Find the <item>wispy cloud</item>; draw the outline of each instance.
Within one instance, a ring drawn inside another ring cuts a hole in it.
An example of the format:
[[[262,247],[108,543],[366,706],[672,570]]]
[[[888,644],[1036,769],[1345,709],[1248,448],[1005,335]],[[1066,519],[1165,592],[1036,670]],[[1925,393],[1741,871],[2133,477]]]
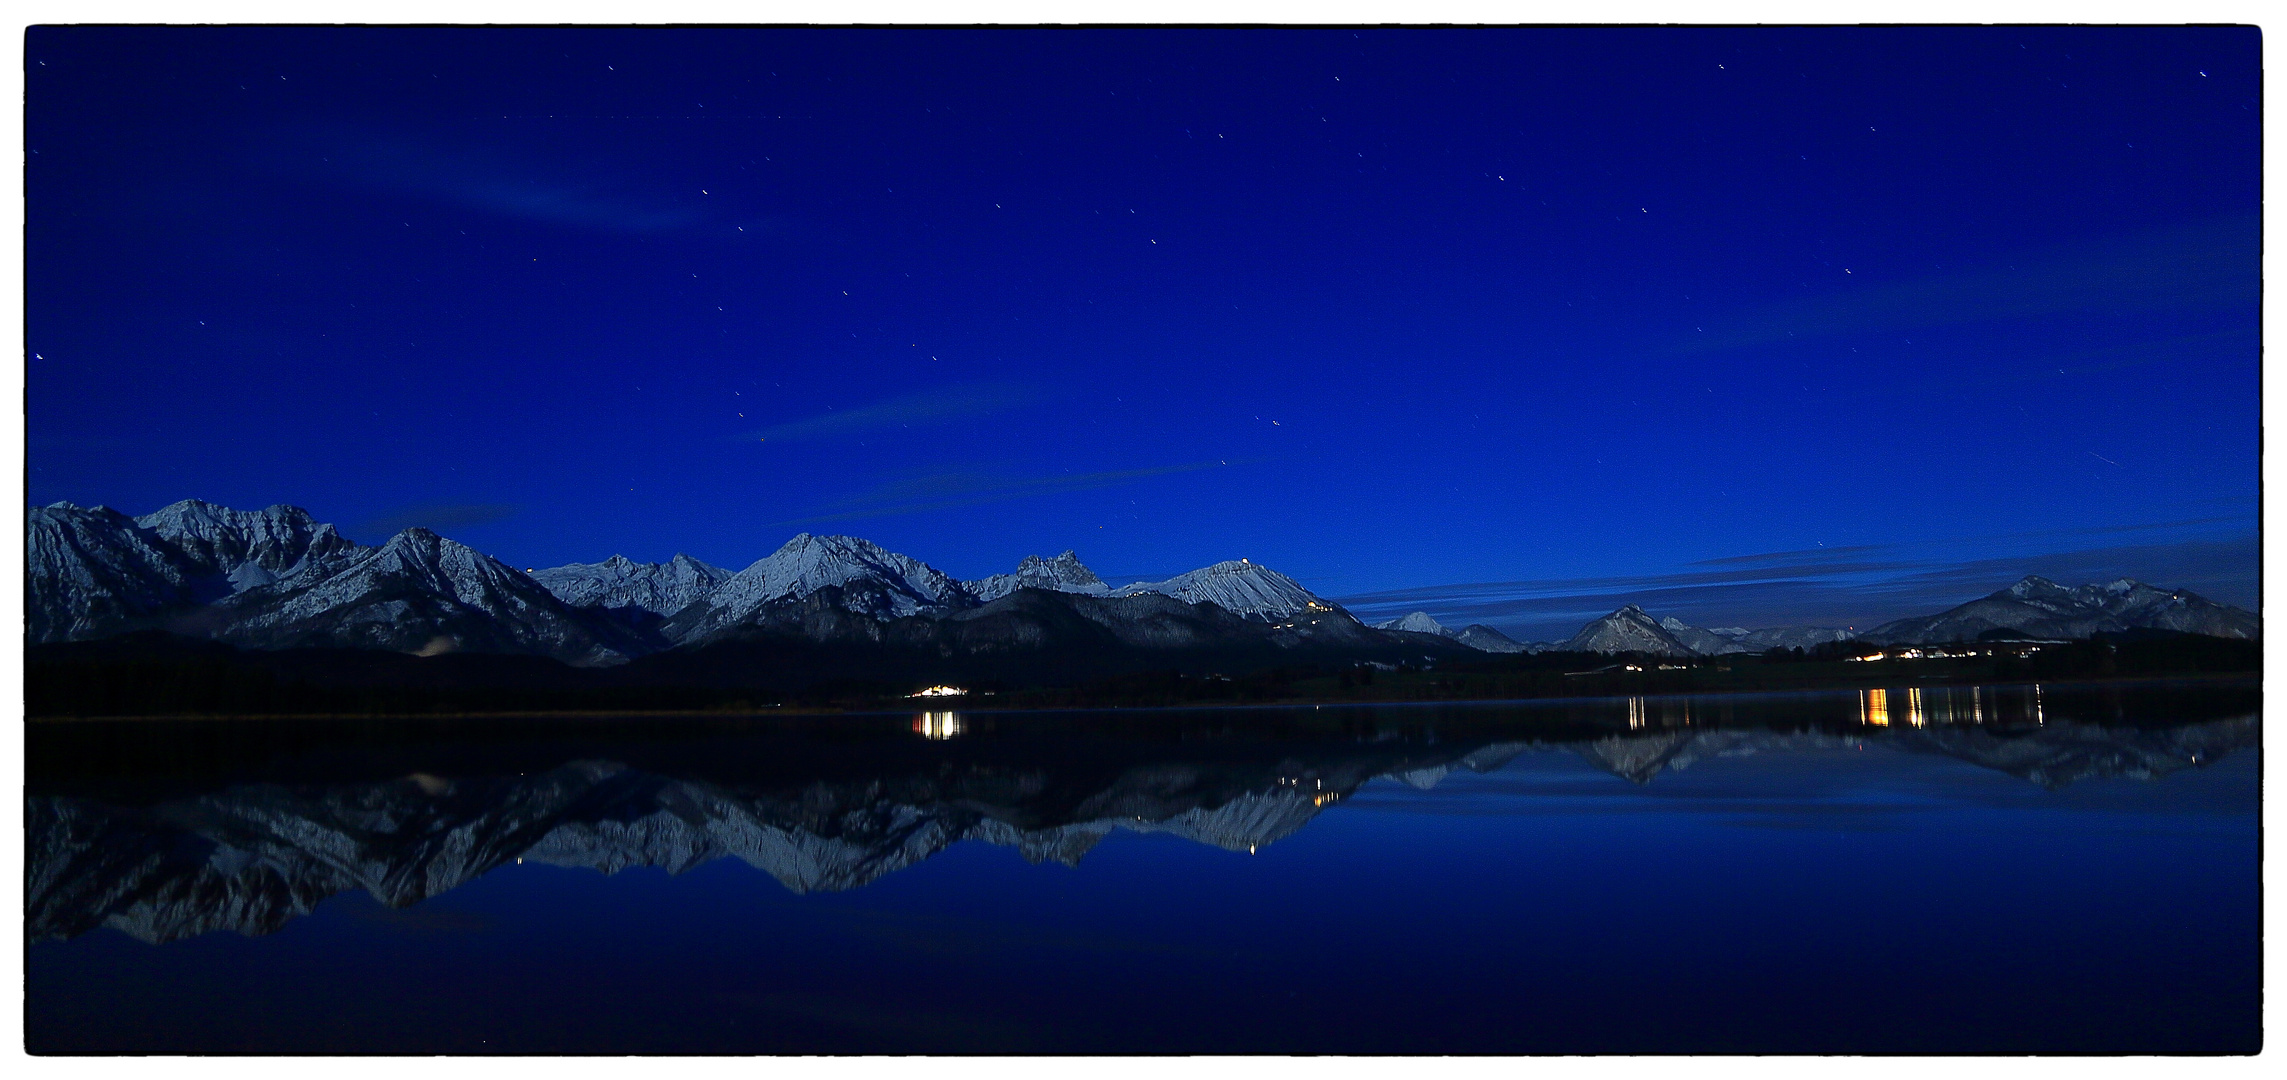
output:
[[[2259,293],[2260,223],[2253,218],[2232,217],[2074,250],[2029,253],[2010,264],[1843,291],[1710,322],[1677,342],[1684,351],[1725,350],[1851,332],[1887,331],[2094,310],[2113,311],[2207,310],[2243,303],[2252,312]]]
[[[924,512],[1047,494],[1115,487],[1151,478],[1227,467],[1247,461],[1209,461],[1135,469],[1016,477],[971,471],[937,472],[886,483],[837,503],[828,513],[772,524],[801,525]]]
[[[1025,387],[1011,384],[970,384],[915,392],[847,409],[830,411],[747,433],[740,438],[749,442],[789,442],[852,436],[908,426],[982,416],[1015,408],[1036,399],[1037,394]]]
[[[1659,616],[1674,615],[1696,625],[1753,627],[1798,624],[1867,627],[1899,617],[1941,611],[2034,573],[2071,584],[2129,577],[2164,586],[2188,588],[2218,601],[2253,608],[2259,601],[2260,549],[2252,530],[2139,543],[2056,546],[2019,555],[1962,558],[1948,551],[1961,542],[1878,545],[1705,559],[1678,573],[1465,583],[1337,597],[1338,601],[1369,622],[1422,609],[1450,626],[1478,622],[1541,640],[1569,636],[1581,623],[1632,602]],[[2148,532],[2165,533],[2212,523],[2245,523],[2246,516],[2047,533],[2050,542]]]
[[[551,160],[541,155],[520,154],[493,146],[463,145],[368,132],[299,132],[285,141],[300,148],[285,159],[294,170],[351,188],[415,195],[474,210],[544,224],[638,235],[660,234],[713,226],[729,233],[733,228],[698,190],[670,195],[630,182],[627,173],[604,162]]]
[[[521,506],[506,504],[426,504],[403,508],[361,523],[356,530],[360,536],[388,537],[409,528],[421,527],[436,531],[465,528],[503,520],[521,512]]]

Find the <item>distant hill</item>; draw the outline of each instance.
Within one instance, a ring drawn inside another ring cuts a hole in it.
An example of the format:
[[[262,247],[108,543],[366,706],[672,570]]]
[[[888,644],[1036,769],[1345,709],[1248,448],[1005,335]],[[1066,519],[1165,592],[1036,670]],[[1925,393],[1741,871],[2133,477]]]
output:
[[[1861,637],[1878,644],[1921,644],[1975,640],[1997,631],[2031,638],[2082,639],[2101,633],[2145,629],[2165,630],[2247,640],[2261,638],[2261,619],[2251,612],[2207,600],[2186,590],[2165,590],[2128,579],[2069,588],[2037,576],[2028,576],[2012,586],[1935,615],[1901,619],[1875,627]]]

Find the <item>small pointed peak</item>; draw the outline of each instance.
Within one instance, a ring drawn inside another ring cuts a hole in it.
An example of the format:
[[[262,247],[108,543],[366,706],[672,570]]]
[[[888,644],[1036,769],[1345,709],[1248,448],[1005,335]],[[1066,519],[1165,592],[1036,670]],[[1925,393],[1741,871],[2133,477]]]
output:
[[[1624,606],[1613,614],[1619,615],[1633,614],[1634,615],[1648,618],[1648,614],[1638,605],[1631,603]]]
[[[1078,562],[1076,550],[1068,549],[1057,557],[1055,561],[1067,561]]]

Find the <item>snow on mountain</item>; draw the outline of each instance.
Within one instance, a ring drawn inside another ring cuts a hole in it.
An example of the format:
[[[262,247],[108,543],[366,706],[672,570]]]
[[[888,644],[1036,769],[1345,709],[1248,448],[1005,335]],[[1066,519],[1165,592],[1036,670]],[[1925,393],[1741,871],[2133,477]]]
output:
[[[1495,653],[1520,653],[1530,651],[1529,647],[1488,626],[1476,623],[1456,631],[1444,626],[1425,612],[1415,611],[1403,617],[1374,624],[1372,629],[1436,635],[1481,651]]]
[[[1848,629],[1810,626],[1783,626],[1751,630],[1732,628],[1715,629],[1713,633],[1729,637],[1750,652],[1762,653],[1774,648],[1801,648],[1808,649],[1820,644],[1854,639],[1857,635]]]
[[[529,576],[573,608],[637,609],[661,616],[671,616],[708,595],[735,573],[680,553],[666,563],[642,563],[616,555],[601,563],[573,564],[534,571]]]
[[[192,603],[190,586],[197,573],[180,552],[127,516],[105,507],[83,508],[65,501],[27,512],[26,628],[31,643],[81,640],[120,631],[131,624]]]
[[[1729,633],[1690,626],[1671,616],[1659,620],[1659,626],[1679,642],[1697,654],[1709,656],[1730,653],[1741,653],[1752,651]]]
[[[1472,624],[1457,632],[1448,632],[1450,637],[1461,644],[1487,652],[1498,653],[1520,653],[1532,651],[1526,644],[1518,642],[1497,630],[1482,624]]]
[[[975,605],[975,598],[962,583],[928,565],[865,540],[846,536],[817,536],[805,532],[717,586],[711,593],[670,619],[662,631],[673,641],[695,641],[740,625],[773,601],[803,598],[827,586],[842,586],[844,606],[856,613],[880,619],[938,612]]]
[[[366,549],[341,535],[332,525],[317,522],[305,509],[278,504],[261,511],[240,511],[191,498],[134,519],[137,525],[154,533],[181,553],[195,572],[221,578],[230,593],[288,578],[331,573]]]
[[[1340,608],[1308,591],[1288,576],[1246,559],[1221,562],[1162,581],[1131,584],[1112,591],[1112,596],[1130,596],[1144,592],[1164,594],[1191,603],[1209,602],[1248,619],[1276,622],[1307,614],[1341,612]]]
[[[1014,573],[994,575],[965,583],[979,601],[990,602],[1022,588],[1034,588],[1091,595],[1105,595],[1112,590],[1078,559],[1075,552],[1068,550],[1054,559],[1044,559],[1036,555],[1027,556]]]
[[[1380,630],[1392,630],[1452,637],[1455,633],[1450,631],[1425,612],[1415,611],[1401,618],[1374,624],[1373,628]]]
[[[1608,653],[1634,652],[1660,656],[1687,657],[1697,655],[1636,605],[1631,604],[1589,623],[1562,647],[1564,651]]]
[[[427,654],[443,651],[511,652],[544,655],[577,665],[594,666],[628,660],[633,650],[578,614],[529,577],[473,549],[418,527],[400,533],[380,547],[364,549],[334,573],[318,578],[291,578],[249,589],[222,600],[205,613],[214,623],[209,636],[246,647],[273,649],[312,646],[366,648]]]
[[[2085,638],[2097,633],[2139,629],[2159,629],[2254,640],[2262,635],[2259,615],[2216,603],[2185,590],[2164,590],[2128,579],[2069,588],[2037,576],[2028,576],[2010,587],[1935,615],[1903,619],[1877,626],[1863,637],[1883,644],[1923,644],[1975,639],[1994,629],[2040,638]]]

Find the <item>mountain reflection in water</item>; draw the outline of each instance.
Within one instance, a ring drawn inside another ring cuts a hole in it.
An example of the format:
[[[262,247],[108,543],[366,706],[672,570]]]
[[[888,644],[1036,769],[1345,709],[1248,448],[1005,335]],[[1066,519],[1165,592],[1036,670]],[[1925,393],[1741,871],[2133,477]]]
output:
[[[2251,690],[2199,699],[2208,718],[2157,726],[2116,723],[2137,706],[2115,692],[2081,695],[2013,688],[1977,691],[1974,723],[1885,724],[1867,716],[1863,693],[1756,699],[1635,699],[1538,705],[1174,711],[1116,716],[958,713],[772,721],[320,722],[35,725],[31,735],[26,926],[33,941],[73,937],[106,925],[154,944],[217,930],[269,934],[336,893],[361,889],[391,908],[415,904],[516,860],[613,872],[643,866],[679,873],[718,859],[737,858],[799,893],[855,889],[969,839],[1016,848],[1027,860],[1075,865],[1114,829],[1166,834],[1239,852],[1281,841],[1376,777],[1428,790],[1455,770],[1493,771],[1526,751],[1569,751],[1636,785],[1708,758],[1854,748],[1949,756],[2054,788],[2085,777],[2157,778],[2259,744]]]

